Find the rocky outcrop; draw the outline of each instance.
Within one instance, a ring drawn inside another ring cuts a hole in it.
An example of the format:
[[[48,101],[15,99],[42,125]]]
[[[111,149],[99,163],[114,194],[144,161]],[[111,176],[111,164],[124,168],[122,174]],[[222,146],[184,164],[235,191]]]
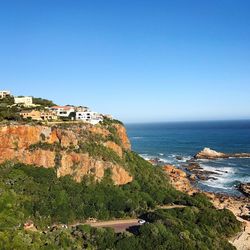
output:
[[[21,149],[17,150],[9,148],[1,148],[0,153],[0,163],[2,163],[6,161],[11,161],[20,162],[25,164],[32,165],[41,166],[47,168],[51,168],[55,167],[55,152],[47,150],[39,149],[35,150],[31,152],[30,151],[25,149]]]
[[[123,156],[123,151],[121,147],[115,143],[111,141],[108,141],[103,144],[106,148],[107,147],[115,152],[121,157]]]
[[[194,157],[196,159],[212,159],[229,158],[248,158],[250,157],[250,153],[226,153],[218,152],[209,148],[204,148],[201,152],[197,153]]]
[[[79,183],[85,175],[93,175],[97,180],[101,180],[104,176],[105,170],[110,169],[112,173],[112,178],[115,184],[122,185],[132,181],[132,178],[127,171],[125,171],[122,167],[117,164],[100,160],[95,159],[87,154],[81,154],[72,152],[72,153],[63,152],[62,155],[61,165],[57,172],[58,177],[69,175],[73,176],[74,179]]]
[[[195,158],[198,159],[212,159],[221,158],[225,158],[225,154],[220,152],[218,152],[209,148],[204,148],[202,151],[195,155]]]
[[[184,165],[185,169],[191,174],[189,178],[191,180],[198,180],[196,179],[203,180],[215,179],[217,178],[213,176],[217,176],[221,175],[220,173],[213,171],[205,170],[201,167],[199,163],[190,161],[188,165]]]
[[[191,185],[186,173],[182,170],[175,167],[176,166],[169,165],[165,165],[163,168],[163,169],[169,177],[170,181],[170,182],[176,189],[180,191],[185,192],[191,195],[192,194],[198,191]]]
[[[124,126],[120,124],[115,124],[114,127],[116,128],[118,137],[119,137],[122,143],[124,149],[129,150],[131,150],[131,145],[127,135],[126,130]]]
[[[102,159],[102,157],[95,157],[87,152],[82,152],[78,150],[81,143],[93,143],[92,138],[101,138],[100,142],[94,142],[113,150],[121,159],[123,155],[123,150],[130,150],[130,144],[126,134],[125,128],[120,125],[116,126],[117,134],[121,141],[121,145],[119,145],[109,139],[110,132],[105,127],[86,125],[82,126],[73,125],[69,127],[55,127],[36,125],[38,126],[16,124],[16,125],[0,126],[0,163],[10,160],[11,161],[19,162],[30,165],[34,165],[47,168],[55,168],[58,177],[69,175],[73,177],[76,181],[80,182],[85,175],[92,175],[97,180],[101,180],[105,174],[106,169],[110,169],[112,178],[115,184],[122,185],[132,181],[132,177],[123,167],[114,162]]]

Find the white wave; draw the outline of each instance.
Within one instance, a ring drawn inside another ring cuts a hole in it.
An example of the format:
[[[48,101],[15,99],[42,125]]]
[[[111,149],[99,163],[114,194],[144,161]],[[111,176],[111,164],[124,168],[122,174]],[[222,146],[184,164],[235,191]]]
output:
[[[199,159],[198,162],[209,162],[211,160],[207,159]]]
[[[203,183],[203,184],[214,188],[227,189],[234,189],[233,185],[231,185],[232,183],[236,181],[240,181],[237,177],[236,179],[234,175],[223,175],[221,176],[216,176],[216,179],[210,179],[203,181],[200,182]]]
[[[203,164],[200,164],[200,166],[201,166],[203,170],[210,171],[217,173],[230,174],[234,174],[236,173],[236,169],[231,167],[215,167]]]
[[[144,154],[140,154],[140,156],[146,160],[151,160],[156,159],[160,162],[168,164],[170,164],[174,161],[170,161],[172,160],[166,158],[160,157],[153,155]]]
[[[167,163],[174,162],[169,159],[163,158],[159,158],[160,161],[164,163]]]
[[[182,159],[177,161],[184,163],[193,158],[191,157],[193,156],[182,156]]]
[[[226,190],[230,190],[234,189],[234,187],[226,186],[225,184],[227,183],[223,183],[212,180],[208,180],[206,181],[205,181],[200,182],[204,185],[214,188],[222,189]]]
[[[153,157],[147,154],[139,154],[143,159],[148,160],[152,159]]]

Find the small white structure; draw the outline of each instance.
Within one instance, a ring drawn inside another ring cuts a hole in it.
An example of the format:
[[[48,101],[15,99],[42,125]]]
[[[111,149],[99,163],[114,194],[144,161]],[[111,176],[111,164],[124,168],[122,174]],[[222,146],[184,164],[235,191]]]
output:
[[[51,109],[50,110],[56,113],[57,116],[62,117],[69,117],[70,113],[75,112],[75,108],[72,106],[53,106],[49,108]]]
[[[32,106],[33,106],[33,101],[32,97],[28,96],[24,96],[26,97],[14,97],[14,103],[17,104],[22,104],[22,105],[27,107]]]
[[[0,99],[2,99],[6,97],[11,95],[11,92],[7,90],[4,90],[0,91]]]
[[[84,122],[90,123],[94,125],[99,123],[99,122],[103,121],[103,120],[102,116],[98,113],[89,111],[84,111],[86,112],[76,112],[76,120],[80,120]]]

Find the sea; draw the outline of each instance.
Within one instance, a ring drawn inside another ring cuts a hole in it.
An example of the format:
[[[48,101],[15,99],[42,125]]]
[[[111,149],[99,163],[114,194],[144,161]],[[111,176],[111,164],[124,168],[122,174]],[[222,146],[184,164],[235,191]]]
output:
[[[250,152],[250,120],[239,121],[220,121],[198,122],[179,122],[159,123],[137,124],[126,124],[127,132],[132,144],[132,150],[136,152],[146,159],[158,159],[165,164],[171,164],[183,169],[186,162],[191,159],[196,153],[200,152],[203,148],[208,147],[214,150],[226,153],[237,153]],[[250,182],[250,158],[241,159],[230,158],[232,159],[202,160],[197,160],[203,169],[217,173],[208,180],[201,180],[196,183],[197,187],[205,191],[240,196],[241,194],[236,187],[239,183]]]

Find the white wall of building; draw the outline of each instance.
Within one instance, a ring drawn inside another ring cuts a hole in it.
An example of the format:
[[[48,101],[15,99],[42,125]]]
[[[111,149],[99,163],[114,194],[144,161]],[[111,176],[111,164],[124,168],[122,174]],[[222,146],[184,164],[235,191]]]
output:
[[[96,124],[97,124],[103,120],[101,115],[95,112],[92,112],[89,111],[85,112],[76,112],[76,120],[79,120],[90,123],[95,125]]]
[[[51,107],[50,110],[55,112],[57,116],[62,117],[67,117],[71,114],[69,113],[75,112],[75,111],[74,107],[70,107],[64,106],[66,107]]]
[[[0,99],[7,97],[5,96],[10,96],[11,94],[11,92],[6,90],[2,90],[1,92],[0,90]]]
[[[26,106],[31,106],[33,103],[32,97],[31,97],[25,96],[27,97],[14,97],[14,100],[15,104],[22,104]]]

